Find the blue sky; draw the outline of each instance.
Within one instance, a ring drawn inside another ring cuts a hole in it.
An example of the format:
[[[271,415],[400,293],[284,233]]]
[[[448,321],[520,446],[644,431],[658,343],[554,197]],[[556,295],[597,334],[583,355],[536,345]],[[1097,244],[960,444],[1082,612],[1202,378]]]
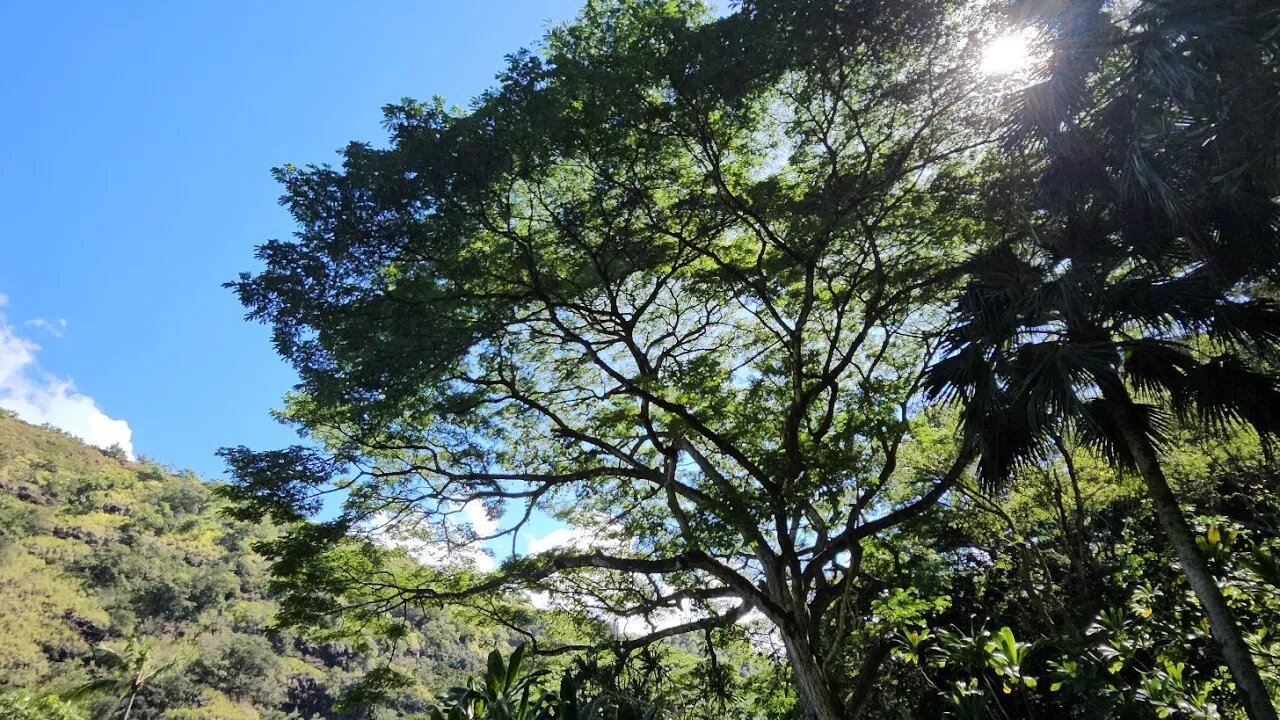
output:
[[[274,356],[265,328],[244,322],[239,304],[220,284],[253,267],[252,248],[266,238],[286,236],[293,230],[268,171],[275,164],[329,162],[349,139],[381,140],[380,106],[400,98],[440,95],[462,106],[491,83],[506,54],[537,41],[548,25],[573,17],[581,0],[380,0],[376,2],[254,2],[0,3],[0,55],[6,110],[0,118],[6,148],[0,156],[0,295],[0,404],[85,435],[113,438],[129,432],[135,452],[215,478],[224,471],[212,452],[221,445],[276,447],[295,439],[267,415],[294,381],[290,369]]]

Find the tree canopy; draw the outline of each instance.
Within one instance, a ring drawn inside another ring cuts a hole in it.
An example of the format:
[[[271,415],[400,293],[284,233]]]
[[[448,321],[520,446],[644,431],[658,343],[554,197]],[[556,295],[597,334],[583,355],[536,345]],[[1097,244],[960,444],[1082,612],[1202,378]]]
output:
[[[1256,290],[1275,270],[1280,253],[1280,176],[1274,163],[1280,152],[1275,131],[1244,106],[1274,104],[1280,93],[1274,32],[1263,20],[1276,15],[1252,4],[1139,5],[1119,23],[1109,10],[1079,5],[1050,17],[1061,61],[1050,64],[1041,80],[1016,93],[1008,138],[1014,150],[1032,150],[1021,217],[1005,223],[999,242],[968,262],[971,281],[959,301],[959,321],[947,336],[950,356],[930,369],[933,387],[964,397],[966,434],[981,446],[980,475],[989,485],[1007,481],[1015,464],[1039,461],[1068,432],[1145,477],[1158,517],[1205,609],[1237,683],[1250,699],[1250,718],[1277,717],[1262,680],[1160,468],[1157,454],[1173,419],[1221,430],[1246,422],[1268,443],[1280,430],[1280,378],[1253,359],[1274,357],[1280,340],[1280,306]]]
[[[1274,377],[1258,366],[1278,334],[1274,307],[1255,292],[1276,268],[1276,133],[1242,105],[1275,106],[1275,13],[1259,3],[1139,3],[1132,12],[1104,3],[998,5],[934,0],[888,3],[756,0],[719,16],[695,2],[589,2],[577,21],[551,30],[540,49],[512,55],[497,87],[464,109],[406,100],[386,108],[387,144],[351,143],[338,166],[285,167],[276,171],[299,232],[260,246],[261,269],[231,284],[254,319],[270,324],[276,347],[302,378],[281,414],[313,442],[281,450],[225,449],[242,517],[272,516],[290,529],[267,547],[289,618],[309,623],[340,615],[368,620],[410,605],[465,604],[513,627],[539,593],[590,615],[654,620],[645,631],[606,640],[626,652],[669,637],[762,619],[781,641],[805,715],[826,720],[862,713],[893,650],[888,636],[904,619],[886,617],[876,600],[912,585],[906,530],[953,506],[974,458],[985,490],[999,494],[1012,474],[1067,461],[1069,440],[1135,461],[1157,429],[1157,411],[1127,400],[1122,415],[1089,414],[1099,390],[1109,402],[1127,387],[1173,407],[1272,428]],[[1036,22],[1043,76],[1010,78],[981,72],[983,47],[1006,26]],[[535,514],[556,517],[583,537],[576,545],[521,555],[518,538]],[[1166,483],[1152,481],[1157,511],[1185,566],[1193,537]],[[440,567],[395,561],[406,541],[446,548],[455,562]],[[336,519],[308,523],[327,494],[342,499]],[[1213,355],[1201,342],[1248,346],[1249,357]],[[508,546],[492,573],[466,560]],[[589,642],[537,648],[551,654],[590,647]],[[1125,427],[1147,441],[1123,444]]]

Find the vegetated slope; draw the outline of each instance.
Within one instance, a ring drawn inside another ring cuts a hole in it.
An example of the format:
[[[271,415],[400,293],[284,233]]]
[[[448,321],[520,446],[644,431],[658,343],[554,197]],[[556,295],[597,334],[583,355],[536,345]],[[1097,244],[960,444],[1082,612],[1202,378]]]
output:
[[[37,694],[66,693],[105,672],[92,664],[94,648],[102,642],[120,651],[130,639],[137,645],[151,644],[154,664],[175,663],[140,692],[132,718],[199,718],[368,717],[368,710],[344,714],[334,707],[355,681],[387,659],[375,639],[319,643],[269,626],[277,607],[266,590],[267,568],[251,547],[274,532],[269,524],[246,524],[221,517],[211,486],[188,472],[176,472],[148,461],[128,462],[117,453],[99,450],[55,430],[26,424],[6,414],[0,418],[0,652],[0,694],[20,688]],[[400,643],[395,665],[420,680],[421,700],[480,666],[489,649],[510,644],[505,634],[472,626],[445,613],[427,612],[413,619],[414,631]],[[97,716],[118,698],[102,693],[81,703],[89,714]],[[415,709],[418,697],[401,700],[405,711]]]

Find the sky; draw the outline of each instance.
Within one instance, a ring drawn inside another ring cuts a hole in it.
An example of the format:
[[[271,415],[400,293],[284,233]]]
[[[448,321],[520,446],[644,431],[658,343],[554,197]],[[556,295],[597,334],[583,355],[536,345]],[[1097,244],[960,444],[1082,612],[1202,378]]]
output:
[[[549,24],[571,19],[582,0],[382,0],[371,2],[233,0],[219,3],[129,2],[0,3],[0,69],[3,73],[5,111],[0,114],[0,219],[0,404],[32,422],[50,422],[98,445],[120,444],[132,453],[217,479],[225,470],[213,453],[219,446],[280,447],[297,439],[268,415],[295,381],[292,370],[275,356],[265,327],[245,322],[241,306],[221,284],[256,266],[252,250],[266,238],[285,237],[294,230],[268,170],[276,165],[335,162],[337,150],[350,140],[382,141],[380,107],[401,98],[441,96],[461,106],[489,86],[507,54],[537,42]]]
[[[491,85],[507,54],[537,42],[549,24],[571,19],[583,0],[381,0],[361,3],[330,0],[230,0],[206,3],[147,0],[113,3],[70,0],[60,3],[0,2],[0,59],[5,105],[0,120],[0,298],[0,405],[34,423],[49,422],[102,447],[119,443],[126,451],[214,479],[225,473],[216,448],[242,444],[257,449],[282,447],[297,437],[269,415],[294,382],[293,371],[275,356],[265,327],[245,322],[241,306],[222,284],[255,267],[253,248],[266,239],[288,236],[294,228],[268,170],[275,165],[336,162],[336,151],[351,140],[382,141],[381,106],[407,96],[425,99],[438,94],[461,106]],[[583,532],[538,515],[521,552],[589,543]],[[467,514],[482,533],[493,526],[482,515]],[[1025,53],[1014,42],[1004,55]]]

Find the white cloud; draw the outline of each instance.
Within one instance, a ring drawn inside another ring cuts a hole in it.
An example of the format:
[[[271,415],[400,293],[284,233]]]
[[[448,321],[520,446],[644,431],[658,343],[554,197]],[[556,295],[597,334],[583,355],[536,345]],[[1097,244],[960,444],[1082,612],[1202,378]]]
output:
[[[57,338],[63,337],[62,331],[67,327],[67,320],[60,318],[54,322],[43,318],[36,318],[31,320],[27,320],[23,325],[34,327],[44,331]]]
[[[677,626],[700,619],[706,616],[703,612],[694,610],[691,603],[687,601],[681,601],[676,608],[665,608],[654,612],[647,618],[641,615],[619,616],[614,618],[614,624],[617,631],[624,636],[635,637]]]
[[[498,529],[498,521],[489,517],[482,503],[474,500],[462,505],[463,513],[477,535],[486,536],[492,535]]]
[[[559,527],[540,537],[528,539],[527,550],[528,554],[537,554],[553,549],[571,549],[583,551],[590,549],[595,544],[591,535],[585,529],[577,527]]]
[[[550,593],[545,591],[527,591],[525,594],[531,605],[538,610],[548,610],[555,607]]]
[[[594,609],[593,614],[611,623],[616,631],[623,636],[636,637],[697,620],[707,616],[704,608],[695,608],[691,601],[679,601],[675,607],[663,608],[652,612],[647,618],[640,614],[618,615]],[[542,536],[529,539],[526,552],[531,555],[554,549],[585,551],[596,549],[612,552],[624,550],[627,544],[615,538],[602,537],[602,533],[575,526],[561,526]],[[525,592],[526,597],[535,608],[542,610],[573,607],[575,598],[560,595],[553,589]],[[776,634],[776,629],[759,610],[750,609],[736,624],[753,627],[760,626],[766,628],[762,635],[767,641]],[[712,602],[717,612],[725,612],[738,603],[738,599]],[[662,593],[669,592],[673,589],[659,578],[656,585]]]
[[[13,411],[24,421],[35,424],[48,423],[99,447],[120,446],[133,458],[132,431],[126,421],[112,418],[105,414],[92,398],[77,391],[71,381],[43,373],[35,360],[40,346],[28,339],[20,336],[4,317],[0,314],[0,407]],[[43,321],[34,321],[30,324],[57,332],[57,326]],[[7,303],[8,297],[0,292],[0,307]]]
[[[612,538],[602,538],[600,532],[574,526],[562,526],[554,529],[542,536],[529,539],[526,552],[532,555],[555,549],[581,551],[602,550],[615,552],[624,549],[625,543]],[[689,602],[681,602],[678,607],[664,609],[651,613],[647,619],[639,615],[621,616],[599,611],[596,614],[612,623],[619,633],[628,636],[636,636],[671,627],[703,617]],[[527,592],[528,599],[536,608],[545,609],[562,606],[569,607],[573,602],[557,596],[550,591]],[[670,590],[659,580],[659,586],[665,590]]]
[[[374,541],[386,547],[403,549],[421,564],[439,567],[458,566],[472,566],[487,573],[496,569],[496,563],[493,557],[478,546],[455,547],[451,550],[443,543],[429,537],[427,533],[409,529],[391,521],[391,517],[383,512],[371,518],[366,529]]]
[[[476,547],[456,548],[451,551],[442,544],[411,538],[397,538],[389,541],[389,546],[402,547],[416,560],[424,565],[441,567],[455,565],[472,565],[480,571],[491,572],[497,567],[493,557]]]

